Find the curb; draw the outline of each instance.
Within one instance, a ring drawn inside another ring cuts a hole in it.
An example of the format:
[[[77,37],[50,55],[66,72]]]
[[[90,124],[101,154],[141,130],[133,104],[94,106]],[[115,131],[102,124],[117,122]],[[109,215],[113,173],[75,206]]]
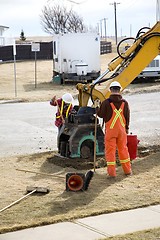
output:
[[[0,104],[6,104],[11,103],[15,103],[24,102],[20,99],[16,99],[18,100],[0,100]]]

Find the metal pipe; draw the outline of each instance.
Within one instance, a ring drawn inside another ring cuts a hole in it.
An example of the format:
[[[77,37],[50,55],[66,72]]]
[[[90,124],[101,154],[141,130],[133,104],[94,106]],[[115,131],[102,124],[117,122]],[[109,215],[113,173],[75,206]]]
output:
[[[94,85],[99,81],[109,72],[110,72],[110,69],[107,69],[104,73],[97,78],[93,83]]]

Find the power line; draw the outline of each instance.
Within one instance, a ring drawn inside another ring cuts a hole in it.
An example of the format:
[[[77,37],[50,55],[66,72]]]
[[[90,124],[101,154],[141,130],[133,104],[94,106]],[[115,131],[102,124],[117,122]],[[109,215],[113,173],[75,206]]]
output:
[[[71,0],[67,0],[67,1],[78,5],[81,4],[82,4],[88,1],[89,0],[83,0],[85,1],[78,2]]]

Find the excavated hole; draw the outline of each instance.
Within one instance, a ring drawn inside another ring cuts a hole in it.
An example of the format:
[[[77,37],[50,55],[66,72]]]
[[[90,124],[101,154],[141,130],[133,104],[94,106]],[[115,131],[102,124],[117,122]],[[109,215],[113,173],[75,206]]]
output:
[[[84,170],[93,169],[94,165],[94,158],[82,159],[84,158],[63,158],[56,156],[51,157],[47,158],[47,161],[51,162],[56,165],[61,167],[66,168],[70,167],[79,170]],[[153,146],[144,147],[142,146],[138,146],[137,155],[140,158],[145,157],[149,155],[160,151],[160,147],[159,145],[155,145]],[[96,157],[96,168],[106,167],[106,161],[104,156],[100,156],[102,157]],[[118,159],[118,155],[116,154],[117,165],[119,165]]]

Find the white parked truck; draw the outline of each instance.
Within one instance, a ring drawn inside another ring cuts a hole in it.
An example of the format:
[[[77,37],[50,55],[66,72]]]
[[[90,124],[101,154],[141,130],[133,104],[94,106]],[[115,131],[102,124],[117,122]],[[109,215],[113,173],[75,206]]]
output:
[[[148,66],[136,77],[139,78],[159,78],[160,76],[160,55],[158,55],[158,56],[153,59],[155,60],[152,60]]]
[[[67,33],[65,34],[58,34],[53,36],[53,81],[56,81],[57,77],[59,78],[61,84],[67,79],[75,81],[91,81],[99,77],[100,73],[100,36],[96,33]]]

